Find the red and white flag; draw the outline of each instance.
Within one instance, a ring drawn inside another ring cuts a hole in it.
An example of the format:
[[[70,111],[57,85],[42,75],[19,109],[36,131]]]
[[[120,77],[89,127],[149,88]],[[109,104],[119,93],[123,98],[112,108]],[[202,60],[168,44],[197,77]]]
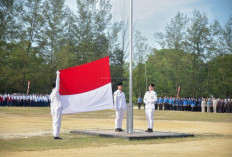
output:
[[[67,114],[92,111],[111,109],[113,109],[113,103],[112,92],[110,72],[109,61],[109,56],[101,59],[88,63],[78,66],[66,69],[60,70],[60,81],[59,92],[61,97],[62,109],[63,107],[62,113]]]

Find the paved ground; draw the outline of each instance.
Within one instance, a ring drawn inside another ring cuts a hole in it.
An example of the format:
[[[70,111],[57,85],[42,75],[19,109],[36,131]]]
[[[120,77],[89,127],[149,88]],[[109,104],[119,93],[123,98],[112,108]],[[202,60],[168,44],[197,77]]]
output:
[[[71,133],[78,134],[84,134],[98,136],[105,137],[118,138],[122,138],[130,140],[141,139],[151,139],[164,138],[187,137],[192,137],[195,135],[191,134],[181,133],[171,132],[167,132],[155,131],[151,133],[145,132],[145,130],[134,130],[134,133],[127,133],[126,131],[120,132],[115,132],[114,130],[110,129],[108,130],[81,130],[71,131]]]

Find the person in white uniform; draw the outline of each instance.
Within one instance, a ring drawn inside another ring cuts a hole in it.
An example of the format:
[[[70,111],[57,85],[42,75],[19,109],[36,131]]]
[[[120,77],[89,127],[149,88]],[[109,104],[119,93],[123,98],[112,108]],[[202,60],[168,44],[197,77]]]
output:
[[[202,98],[201,107],[202,108],[201,111],[204,112],[205,112],[206,102],[205,98]]]
[[[213,112],[216,113],[217,112],[216,108],[217,110],[217,99],[215,98],[213,98]]]
[[[145,131],[150,133],[153,132],[154,114],[155,107],[155,103],[157,100],[157,94],[154,90],[154,84],[150,84],[149,87],[149,91],[146,92],[144,96],[144,100],[143,98],[145,104],[146,104],[145,108],[145,112],[147,120],[148,129]]]
[[[115,132],[120,132],[124,131],[122,129],[122,124],[125,112],[127,106],[126,105],[126,100],[124,92],[122,91],[123,87],[122,83],[118,83],[118,90],[114,92],[114,107],[116,112],[115,125]]]
[[[58,140],[63,139],[59,137],[61,123],[62,115],[62,107],[60,98],[59,89],[59,83],[60,81],[59,76],[60,74],[58,70],[57,72],[57,76],[56,83],[52,85],[54,86],[52,87],[54,87],[50,95],[51,103],[51,112],[53,124],[53,135],[55,140]]]

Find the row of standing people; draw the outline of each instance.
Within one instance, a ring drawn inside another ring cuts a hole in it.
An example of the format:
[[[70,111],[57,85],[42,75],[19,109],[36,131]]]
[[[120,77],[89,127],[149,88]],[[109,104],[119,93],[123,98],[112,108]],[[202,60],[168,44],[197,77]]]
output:
[[[19,107],[43,107],[50,106],[50,100],[49,95],[35,94],[25,95],[27,94],[0,94],[0,106],[5,106],[14,107],[12,106]]]
[[[228,99],[216,98],[185,98],[167,97],[165,96],[164,98],[160,97],[159,98],[155,103],[155,109],[158,110],[169,110],[184,111],[201,112],[228,113],[232,113],[232,99],[226,98]],[[139,95],[138,100],[138,109],[140,109],[143,103],[142,100],[142,99]]]

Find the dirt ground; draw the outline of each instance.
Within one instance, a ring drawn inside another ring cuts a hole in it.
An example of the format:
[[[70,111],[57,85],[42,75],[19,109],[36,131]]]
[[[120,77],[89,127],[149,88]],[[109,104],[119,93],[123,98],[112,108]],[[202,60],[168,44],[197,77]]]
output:
[[[198,141],[182,142],[174,144],[162,144],[140,145],[125,145],[127,146],[119,145],[112,145],[105,147],[96,148],[72,149],[60,149],[44,151],[36,151],[14,152],[9,152],[4,154],[4,156],[15,157],[20,157],[31,156],[35,157],[48,156],[64,156],[87,157],[104,156],[111,157],[126,156],[130,157],[153,156],[176,156],[181,157],[192,156],[196,156],[200,157],[203,156],[220,157],[224,156],[231,157],[231,153],[232,139],[228,140],[210,140]]]
[[[87,157],[98,156],[105,156],[109,157],[120,156],[131,156],[135,157],[144,156],[211,156],[232,156],[232,123],[216,122],[190,121],[166,120],[155,120],[154,130],[161,131],[167,131],[187,133],[193,133],[197,135],[214,135],[213,138],[206,138],[202,140],[197,140],[182,142],[170,143],[152,144],[130,145],[116,145],[112,144],[105,147],[86,147],[82,149],[77,149],[73,148],[69,149],[55,149],[40,151],[18,151],[8,152],[0,151],[0,156],[24,156],[22,157],[31,156],[35,157],[48,156],[83,156]],[[25,138],[35,136],[41,136],[49,134],[52,134],[51,117],[49,114],[35,115],[12,114],[10,113],[0,112],[0,139]],[[72,115],[64,115],[62,118],[62,122],[61,133],[68,133],[72,130],[85,129],[110,129],[114,128],[114,117],[106,119],[102,118],[77,118]],[[134,120],[134,129],[146,129],[146,120]],[[124,120],[123,127],[126,128],[126,120]],[[215,135],[219,136],[215,139]]]

